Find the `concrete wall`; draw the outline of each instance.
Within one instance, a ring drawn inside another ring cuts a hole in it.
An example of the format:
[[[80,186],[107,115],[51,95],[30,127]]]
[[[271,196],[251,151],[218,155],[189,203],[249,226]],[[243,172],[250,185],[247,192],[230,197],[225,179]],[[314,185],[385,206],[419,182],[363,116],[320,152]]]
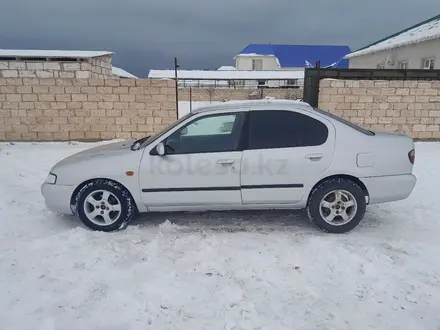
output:
[[[0,140],[95,140],[119,138],[134,138],[149,135],[162,129],[175,121],[176,117],[173,82],[152,80],[130,79],[70,79],[0,78]]]
[[[327,110],[350,121],[366,128],[379,131],[402,132],[414,138],[425,139],[440,139],[440,81],[373,81],[369,80],[363,81],[325,79],[320,82],[319,105],[322,110]]]
[[[408,69],[422,69],[422,59],[427,58],[436,58],[435,65],[435,69],[440,69],[440,39],[437,39],[401,47],[391,50],[383,51],[349,59],[349,68],[367,68],[374,69],[380,64],[384,64],[388,57],[390,55],[395,65],[387,65],[386,68],[393,69],[391,68],[398,69],[398,62],[403,61],[408,61]]]
[[[80,79],[95,78],[106,78],[112,76],[112,56],[108,55],[75,62],[49,61],[4,61],[0,60],[0,78],[76,78]]]

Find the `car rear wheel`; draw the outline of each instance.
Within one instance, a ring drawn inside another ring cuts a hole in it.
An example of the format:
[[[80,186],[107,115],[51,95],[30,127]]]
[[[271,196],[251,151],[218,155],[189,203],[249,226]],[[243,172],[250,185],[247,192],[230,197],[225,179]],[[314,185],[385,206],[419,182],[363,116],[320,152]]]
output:
[[[345,233],[355,228],[363,218],[366,208],[365,194],[361,187],[356,183],[350,180],[342,178],[335,178],[326,180],[313,189],[307,204],[307,213],[309,218],[316,226],[324,231],[332,233]]]
[[[76,201],[77,211],[80,218],[85,225],[91,229],[106,232],[118,230],[123,228],[131,221],[135,214],[135,206],[130,194],[124,187],[110,180],[99,179],[91,182],[82,187],[77,196]]]

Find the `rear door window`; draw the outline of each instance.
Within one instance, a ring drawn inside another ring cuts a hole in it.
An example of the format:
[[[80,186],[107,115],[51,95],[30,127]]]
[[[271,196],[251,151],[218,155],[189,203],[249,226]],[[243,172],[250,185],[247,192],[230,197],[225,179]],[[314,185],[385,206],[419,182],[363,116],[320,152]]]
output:
[[[263,111],[252,111],[250,115],[250,132],[249,149],[261,149],[284,148],[315,146],[324,144],[328,137],[328,129],[325,124],[311,117],[294,111],[272,110]]]

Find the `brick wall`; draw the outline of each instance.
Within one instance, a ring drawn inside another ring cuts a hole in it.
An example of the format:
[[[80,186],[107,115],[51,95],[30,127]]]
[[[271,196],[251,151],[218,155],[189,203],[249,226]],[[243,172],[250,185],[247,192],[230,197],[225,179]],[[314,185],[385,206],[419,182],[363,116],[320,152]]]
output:
[[[91,66],[90,70],[92,73],[90,77],[91,78],[106,78],[112,76],[112,58],[111,54],[106,56],[96,57],[91,59],[90,62]]]
[[[173,81],[166,81],[131,79],[70,79],[0,78],[0,140],[94,140],[120,138],[134,138],[151,134],[160,130],[176,120],[174,85]]]
[[[337,80],[325,79],[320,82],[319,108],[332,112],[366,128],[379,131],[402,132],[414,138],[423,139],[440,139],[440,81],[371,81]]]
[[[112,79],[19,78],[0,78],[0,141],[19,140],[95,140],[119,138],[134,138],[151,134],[160,130],[176,120],[174,80]],[[369,129],[389,131],[399,131],[420,139],[440,139],[440,82],[419,81],[365,81],[323,80],[320,87],[319,106]],[[220,89],[192,88],[192,101],[202,101],[243,100],[253,98],[256,90],[244,89]],[[292,94],[301,91],[289,89],[264,89],[264,96],[272,96],[278,98],[292,98]],[[179,89],[179,100],[189,100],[189,88]]]
[[[212,101],[235,100],[243,100],[254,99],[260,95],[261,90],[244,88],[192,88],[192,101]],[[264,97],[274,97],[277,99],[301,99],[303,96],[303,90],[301,89],[266,88],[265,87],[262,91]],[[190,101],[190,88],[179,88],[179,100],[184,101]]]
[[[80,79],[95,78],[106,78],[112,75],[112,55],[107,55],[74,62],[70,61],[66,62],[60,61],[4,61],[0,60],[0,78],[76,78]]]

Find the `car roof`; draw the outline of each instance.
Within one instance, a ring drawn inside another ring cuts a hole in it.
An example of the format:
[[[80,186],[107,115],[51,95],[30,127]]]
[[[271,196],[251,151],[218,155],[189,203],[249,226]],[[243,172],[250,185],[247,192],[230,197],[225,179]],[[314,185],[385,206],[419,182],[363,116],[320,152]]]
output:
[[[313,110],[313,108],[307,103],[301,101],[293,100],[285,100],[265,99],[260,100],[254,100],[232,101],[227,101],[210,105],[208,106],[201,107],[193,111],[193,114],[203,112],[213,112],[227,110],[253,111],[264,110],[277,110],[273,108],[275,107],[278,109],[294,108],[298,109],[299,108],[305,110]]]

